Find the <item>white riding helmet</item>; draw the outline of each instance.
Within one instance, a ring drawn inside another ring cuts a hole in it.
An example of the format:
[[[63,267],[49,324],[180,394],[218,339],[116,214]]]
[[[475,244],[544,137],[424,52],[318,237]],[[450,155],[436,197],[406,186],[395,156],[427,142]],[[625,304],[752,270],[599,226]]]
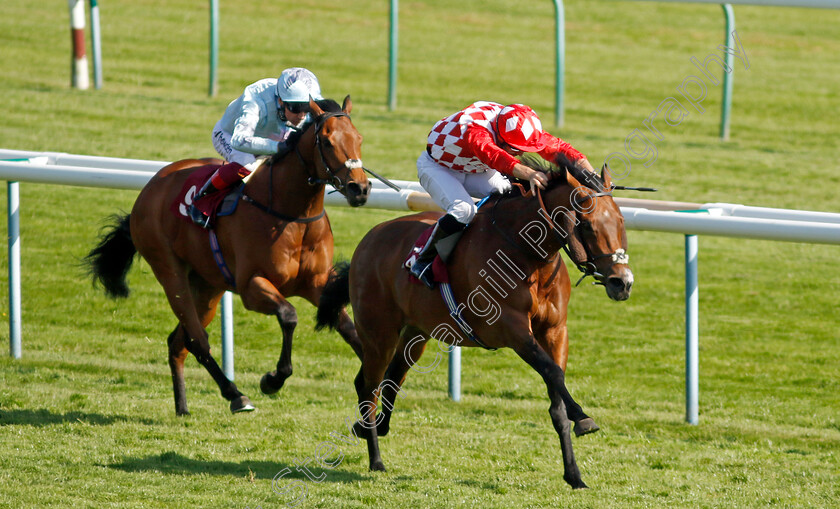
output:
[[[308,102],[310,97],[316,100],[322,100],[319,82],[314,74],[305,68],[296,67],[285,69],[277,80],[276,91],[278,97],[285,102]]]

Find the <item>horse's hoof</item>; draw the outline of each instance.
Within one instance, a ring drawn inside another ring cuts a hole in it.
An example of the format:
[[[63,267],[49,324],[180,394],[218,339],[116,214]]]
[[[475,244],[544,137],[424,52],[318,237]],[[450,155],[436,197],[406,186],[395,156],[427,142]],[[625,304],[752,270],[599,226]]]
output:
[[[189,411],[187,410],[176,410],[176,414],[178,417],[185,416],[189,416],[191,415]]]
[[[370,470],[373,471],[377,471],[386,472],[386,469],[383,462],[380,460],[379,460],[372,462],[370,465]]]
[[[382,425],[377,425],[377,436],[379,437],[383,437],[388,435],[389,431],[389,424],[386,424]]]
[[[284,384],[284,380],[277,384],[275,375],[271,373],[267,373],[260,379],[260,389],[263,394],[270,395],[277,393],[281,389]]]
[[[230,405],[230,409],[232,413],[248,412],[256,410],[256,409],[251,403],[248,397],[243,395],[231,401]]]
[[[579,482],[575,484],[572,485],[572,489],[576,490],[583,489],[589,489],[589,487],[581,480],[579,480]]]
[[[576,436],[580,436],[592,433],[597,431],[600,429],[593,419],[588,417],[576,422],[574,426],[574,432]],[[585,485],[582,487],[586,487]]]

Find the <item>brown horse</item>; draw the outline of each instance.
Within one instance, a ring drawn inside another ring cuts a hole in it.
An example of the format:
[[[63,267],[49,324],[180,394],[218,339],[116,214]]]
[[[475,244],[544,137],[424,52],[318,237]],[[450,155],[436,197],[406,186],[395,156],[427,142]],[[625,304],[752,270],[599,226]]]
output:
[[[334,239],[323,205],[326,182],[342,192],[351,206],[364,205],[371,187],[361,163],[361,137],[349,118],[352,104],[348,95],[341,107],[330,99],[309,103],[314,120],[301,136],[293,153],[272,158],[255,171],[244,187],[244,198],[232,215],[218,218],[215,231],[229,276],[224,277],[212,254],[207,231],[177,217],[169,210],[193,170],[207,164],[208,160],[180,160],[161,169],[140,193],[130,214],[117,217],[117,224],[104,232],[98,245],[85,258],[95,283],[101,283],[110,297],[127,297],[126,275],[137,252],[149,263],[179,321],[168,341],[176,414],[188,414],[183,367],[188,353],[192,353],[216,381],[232,412],[254,410],[249,399],[225,376],[210,352],[206,326],[210,323],[225,290],[238,292],[246,309],[277,317],[283,333],[282,351],[275,370],[264,375],[259,386],[265,394],[277,392],[292,373],[291,360],[292,339],[297,320],[296,310],[285,298],[299,295],[316,305],[331,271]],[[342,312],[339,329],[344,338],[360,356],[362,351],[351,319]]]
[[[611,179],[601,171],[600,192],[583,186],[573,176],[563,170],[537,198],[517,192],[491,196],[465,232],[448,263],[449,277],[460,315],[476,338],[466,340],[438,292],[412,281],[402,264],[417,238],[440,216],[435,213],[423,213],[394,219],[374,227],[359,243],[349,266],[340,266],[325,288],[318,311],[318,327],[341,325],[341,312],[349,301],[352,305],[357,332],[362,343],[362,366],[355,380],[361,419],[354,425],[354,433],[367,439],[371,470],[384,470],[377,439],[387,434],[394,401],[409,370],[420,357],[430,336],[450,345],[511,348],[544,378],[551,402],[549,415],[560,438],[565,470],[564,478],[573,488],[586,488],[575,461],[570,437],[571,419],[577,436],[599,429],[569,394],[563,378],[568,354],[567,309],[571,286],[569,276],[559,252],[564,247],[576,265],[604,285],[610,298],[623,301],[629,297],[633,279],[629,266],[623,216],[611,196]],[[376,416],[376,399],[380,399],[382,411]],[[426,371],[437,364],[437,360],[421,368]]]

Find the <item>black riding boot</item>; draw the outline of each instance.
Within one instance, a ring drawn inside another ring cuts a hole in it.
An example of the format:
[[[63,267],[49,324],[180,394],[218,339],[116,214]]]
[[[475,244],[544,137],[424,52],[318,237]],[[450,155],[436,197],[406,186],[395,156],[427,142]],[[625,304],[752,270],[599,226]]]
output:
[[[433,280],[432,265],[436,255],[440,255],[441,259],[446,263],[454,249],[457,242],[467,225],[460,222],[452,215],[446,214],[439,219],[429,239],[411,268],[410,272],[430,288],[434,288],[435,284]]]

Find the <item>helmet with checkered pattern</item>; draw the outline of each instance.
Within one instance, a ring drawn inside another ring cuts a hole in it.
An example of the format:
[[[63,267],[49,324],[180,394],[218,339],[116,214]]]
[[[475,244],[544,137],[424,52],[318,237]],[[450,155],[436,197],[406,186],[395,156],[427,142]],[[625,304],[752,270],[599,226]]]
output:
[[[547,144],[542,139],[543,131],[539,117],[530,107],[522,104],[511,104],[502,109],[496,119],[496,131],[503,141],[517,150],[528,152],[537,152],[543,149]]]

